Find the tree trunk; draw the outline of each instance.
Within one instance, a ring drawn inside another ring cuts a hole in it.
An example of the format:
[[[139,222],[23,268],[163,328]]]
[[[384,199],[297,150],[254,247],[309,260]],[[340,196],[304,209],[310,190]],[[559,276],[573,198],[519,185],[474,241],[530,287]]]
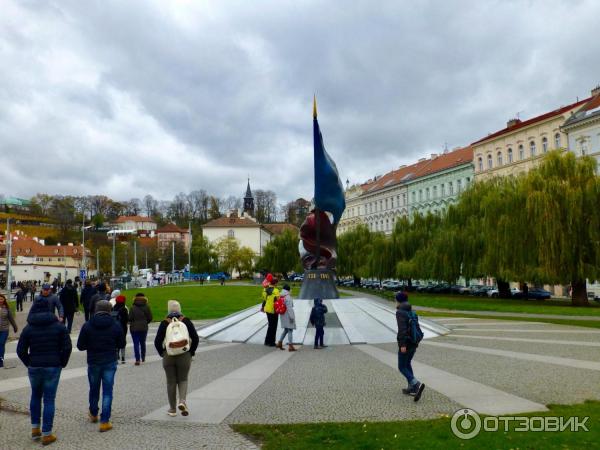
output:
[[[361,282],[361,277],[354,275],[353,278],[355,287],[359,287]]]
[[[510,286],[508,282],[497,278],[498,296],[500,298],[511,298]]]
[[[589,306],[587,295],[586,280],[579,280],[571,282],[572,290],[572,306]]]

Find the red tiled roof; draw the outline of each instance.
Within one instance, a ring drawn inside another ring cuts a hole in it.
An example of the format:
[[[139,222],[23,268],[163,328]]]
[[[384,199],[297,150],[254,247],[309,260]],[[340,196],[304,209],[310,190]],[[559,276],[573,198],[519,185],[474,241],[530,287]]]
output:
[[[247,218],[241,218],[236,216],[226,217],[224,216],[217,219],[210,221],[203,225],[203,229],[205,227],[260,227],[261,225],[257,222],[251,219]]]
[[[77,258],[81,258],[83,249],[82,246],[58,245],[43,245],[36,241],[30,238],[21,238],[12,240],[12,253],[13,257],[20,256],[45,256],[49,257],[53,256],[60,257],[67,256]],[[3,254],[6,250],[6,244],[0,244]],[[86,254],[90,254],[89,249],[86,249]]]
[[[157,239],[155,236],[154,238],[148,237],[141,237],[137,240],[139,240],[139,244],[143,247],[149,247],[157,245]]]
[[[562,114],[576,107],[584,104],[589,101],[590,101],[591,97],[568,105],[532,118],[525,121],[519,121],[515,124],[491,134],[475,142],[471,145],[479,144],[488,140],[496,138],[502,135],[531,125],[551,118]]]
[[[165,233],[188,233],[188,229],[183,229],[172,223],[170,223],[156,230],[157,235],[158,234]]]
[[[473,149],[469,146],[451,151],[447,153],[443,153],[433,158],[420,161],[412,165],[404,167],[388,173],[379,178],[375,181],[370,183],[366,183],[360,186],[365,193],[375,192],[384,188],[404,182],[408,182],[417,178],[464,164],[471,162],[473,159]]]
[[[286,230],[290,230],[295,233],[299,232],[299,228],[296,225],[288,223],[273,223],[269,224],[263,224],[263,227],[267,229],[271,234],[278,235],[282,234]]]
[[[141,216],[137,215],[139,216],[120,216],[120,217],[116,219],[115,223],[122,223],[130,221],[137,222],[150,222],[155,223],[155,222],[152,218],[148,217]]]

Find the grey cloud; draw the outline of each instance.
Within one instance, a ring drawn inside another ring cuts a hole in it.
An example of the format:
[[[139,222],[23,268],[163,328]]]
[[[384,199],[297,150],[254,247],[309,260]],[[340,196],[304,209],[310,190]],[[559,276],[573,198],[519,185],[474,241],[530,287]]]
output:
[[[0,191],[27,196],[39,191],[70,193],[105,193],[118,198],[142,197],[147,191],[160,198],[170,198],[178,192],[202,188],[221,196],[242,195],[249,174],[254,188],[275,189],[281,201],[312,195],[312,162],[311,99],[316,91],[326,147],[336,160],[343,179],[358,182],[448,146],[465,145],[502,127],[508,118],[518,112],[526,118],[585,96],[598,81],[600,43],[590,37],[600,6],[595,2],[540,1],[376,2],[197,2],[183,3],[132,1],[22,3],[13,0],[0,20],[0,65],[10,69],[0,71],[0,164],[12,170],[0,183]]]

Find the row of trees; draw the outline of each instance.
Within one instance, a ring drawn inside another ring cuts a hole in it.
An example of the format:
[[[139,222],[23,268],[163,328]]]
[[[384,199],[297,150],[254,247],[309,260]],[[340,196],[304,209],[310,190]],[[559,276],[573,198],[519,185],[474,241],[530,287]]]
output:
[[[396,224],[391,236],[370,232],[366,226],[361,226],[340,236],[338,243],[338,271],[341,276],[443,280],[454,284],[461,276],[467,279],[491,276],[496,279],[501,296],[510,296],[508,281],[570,285],[572,289],[572,304],[587,305],[586,280],[600,280],[600,179],[597,174],[596,161],[590,157],[577,158],[570,152],[555,151],[548,154],[538,168],[518,177],[506,177],[475,183],[442,215],[415,216],[412,220],[403,217]]]

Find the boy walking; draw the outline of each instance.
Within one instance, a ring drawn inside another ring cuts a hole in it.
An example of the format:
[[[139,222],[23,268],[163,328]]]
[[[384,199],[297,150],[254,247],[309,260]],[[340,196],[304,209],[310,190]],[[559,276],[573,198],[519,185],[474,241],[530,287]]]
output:
[[[315,331],[314,349],[324,348],[327,347],[324,343],[324,328],[326,324],[325,321],[325,315],[328,311],[327,307],[322,303],[322,299],[318,298],[314,298],[314,305],[311,311],[310,318],[310,323],[314,325],[316,332]]]
[[[403,394],[413,396],[415,402],[419,401],[423,392],[425,385],[417,380],[414,375],[411,363],[419,343],[423,335],[418,323],[418,316],[412,310],[412,308],[408,301],[408,295],[404,290],[396,294],[397,307],[396,314],[398,329],[397,340],[399,348],[398,357],[398,368],[402,375],[407,379],[408,385],[407,389],[402,389]]]

